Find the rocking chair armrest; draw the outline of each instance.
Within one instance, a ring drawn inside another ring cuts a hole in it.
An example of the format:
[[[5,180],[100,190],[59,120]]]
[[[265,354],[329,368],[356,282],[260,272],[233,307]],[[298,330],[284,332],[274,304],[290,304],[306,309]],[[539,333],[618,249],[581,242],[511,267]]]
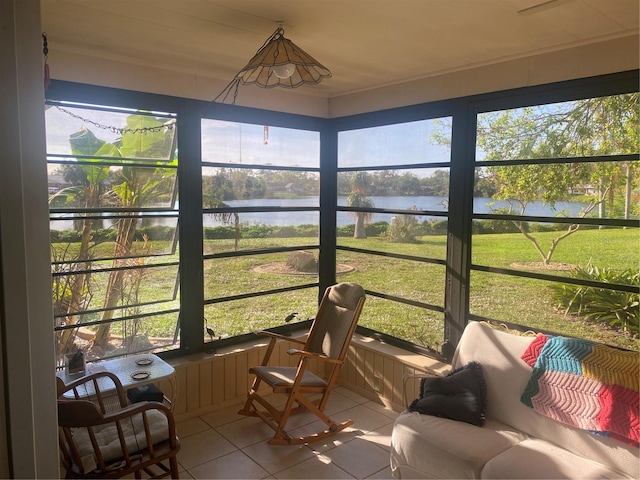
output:
[[[307,357],[312,358],[331,363],[339,364],[343,363],[342,360],[336,359],[325,355],[307,351],[296,349],[291,349],[286,352],[290,355],[299,355]]]
[[[113,381],[115,388],[118,392],[122,391],[124,394],[124,389],[120,380],[116,375],[110,372],[102,371],[103,372],[98,372],[84,376],[70,383],[65,385],[61,392],[58,392],[58,396],[60,396],[64,393],[80,386],[86,383],[93,382],[94,378],[96,380],[103,377],[107,377]]]
[[[307,342],[305,340],[301,340],[297,338],[283,335],[277,333],[264,330],[258,330],[254,332],[257,335],[262,335],[271,337],[273,339],[278,339],[293,342],[303,345]]]

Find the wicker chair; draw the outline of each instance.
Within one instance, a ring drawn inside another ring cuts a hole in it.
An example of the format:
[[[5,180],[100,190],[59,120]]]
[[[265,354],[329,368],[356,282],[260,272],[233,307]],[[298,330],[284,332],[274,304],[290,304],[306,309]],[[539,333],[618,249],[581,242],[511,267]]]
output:
[[[180,448],[172,413],[165,405],[155,402],[142,402],[128,405],[124,389],[116,376],[107,372],[100,372],[83,377],[67,385],[57,377],[59,444],[62,464],[66,471],[66,478],[118,478],[133,473],[136,479],[141,477],[143,471],[152,478],[178,478],[177,454]],[[163,462],[168,461],[168,468]]]

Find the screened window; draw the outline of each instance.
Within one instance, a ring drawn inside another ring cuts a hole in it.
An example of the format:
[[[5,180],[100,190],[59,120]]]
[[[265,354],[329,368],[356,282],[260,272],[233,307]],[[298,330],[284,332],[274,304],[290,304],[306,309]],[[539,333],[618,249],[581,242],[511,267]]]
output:
[[[633,337],[638,331],[638,266],[640,262],[638,246],[638,170],[638,93],[483,113],[478,116],[472,256],[472,271],[470,281],[470,312],[475,315],[520,324],[536,330],[544,330],[632,347],[636,344]]]
[[[83,349],[88,361],[144,351],[160,351],[178,347],[179,290],[177,249],[178,213],[176,140],[176,120],[174,115],[73,104],[48,104],[46,111],[48,182],[50,212],[52,283],[57,361],[59,367],[64,364],[64,355]]]
[[[208,119],[202,119],[203,256],[204,262],[205,342],[252,333],[256,330],[304,321],[314,316],[317,305],[319,248],[320,132]]]
[[[367,314],[361,318],[359,325],[418,345],[435,349],[442,340],[444,325],[444,306],[447,241],[451,151],[451,118],[443,118],[343,131],[338,133],[337,216],[337,272],[350,271],[352,280],[367,286],[371,293],[367,306]]]

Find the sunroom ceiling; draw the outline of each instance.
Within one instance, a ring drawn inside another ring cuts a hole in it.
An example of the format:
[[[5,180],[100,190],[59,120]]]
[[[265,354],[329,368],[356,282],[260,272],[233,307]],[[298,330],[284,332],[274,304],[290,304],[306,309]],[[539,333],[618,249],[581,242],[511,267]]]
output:
[[[242,68],[282,20],[286,36],[329,68],[334,76],[315,86],[301,87],[305,94],[329,98],[468,69],[638,34],[639,0],[214,0],[42,0],[42,28],[48,35],[52,76],[63,79],[66,73],[56,69],[56,55],[83,57],[130,65],[154,67],[207,79],[223,86]],[[526,12],[521,11],[540,4],[546,4]]]

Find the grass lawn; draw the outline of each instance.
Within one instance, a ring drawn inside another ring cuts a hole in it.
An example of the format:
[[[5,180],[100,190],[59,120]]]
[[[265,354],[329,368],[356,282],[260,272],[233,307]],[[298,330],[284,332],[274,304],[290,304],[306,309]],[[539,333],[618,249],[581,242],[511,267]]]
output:
[[[362,284],[366,289],[404,298],[430,305],[435,310],[418,308],[370,296],[361,317],[361,325],[419,344],[437,348],[443,337],[443,309],[445,286],[445,269],[443,265],[338,250],[337,263],[353,268],[338,275],[338,281],[352,281]],[[554,304],[548,282],[531,279],[472,271],[470,279],[470,307],[471,313],[539,329],[591,339],[638,350],[638,339],[579,318],[565,315]],[[317,290],[310,288],[291,292],[209,304],[205,306],[205,319],[218,336],[228,337],[282,324],[285,316],[292,312],[298,312],[298,319],[303,320],[316,314]],[[256,270],[266,264],[286,262],[288,253],[264,254],[204,261],[205,299],[217,301],[232,296],[316,282],[317,275],[292,275]],[[560,242],[551,260],[557,264],[585,265],[589,262],[596,266],[622,270],[640,266],[640,237],[637,229],[605,229],[601,230],[582,230]],[[474,235],[472,245],[472,264],[525,270],[540,259],[530,242],[518,233]],[[161,309],[176,308],[177,302],[171,299],[177,267],[161,267],[146,271],[138,295],[145,301],[162,298],[169,301],[164,304],[142,307],[141,311],[158,311],[157,315],[141,320],[138,329],[152,336],[172,337],[176,326],[176,314],[162,314]],[[422,237],[414,244],[391,243],[381,238],[356,239],[343,237],[338,238],[338,246],[350,246],[382,252],[393,252],[440,260],[446,259],[446,235]],[[317,244],[318,238],[241,239],[239,248],[243,250],[273,247]],[[205,240],[205,253],[233,251],[233,240]],[[94,309],[103,298],[108,274],[94,275]],[[547,249],[557,232],[535,233],[542,247]],[[568,275],[567,270],[544,270],[551,275]],[[170,261],[167,257],[148,258],[148,263]]]

